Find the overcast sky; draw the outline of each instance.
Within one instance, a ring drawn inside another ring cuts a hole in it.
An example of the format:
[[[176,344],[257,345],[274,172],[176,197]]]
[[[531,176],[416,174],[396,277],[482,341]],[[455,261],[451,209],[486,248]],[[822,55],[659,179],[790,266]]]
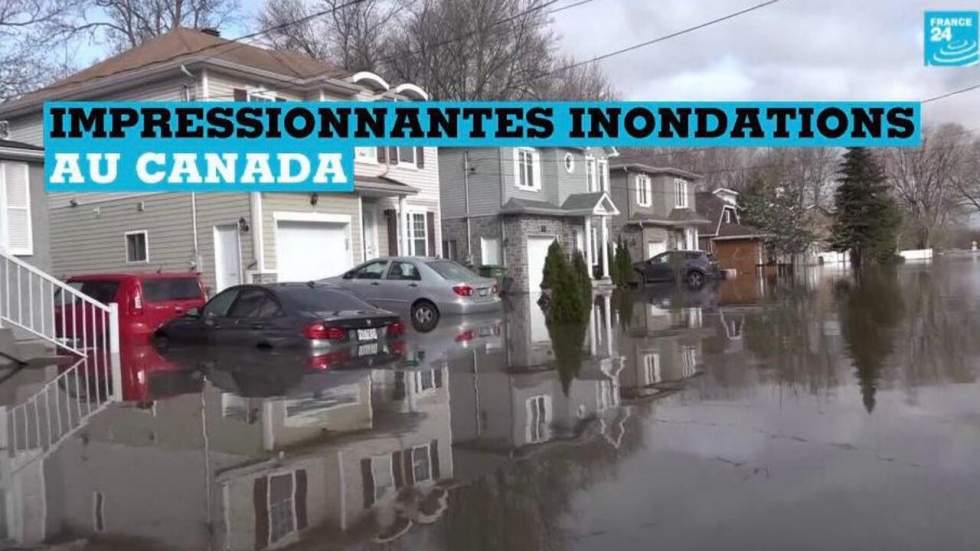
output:
[[[775,4],[692,33],[602,61],[601,65],[627,100],[766,100],[923,99],[980,82],[980,66],[954,68],[926,67],[923,63],[923,12],[927,10],[978,10],[978,0],[919,1],[915,0],[783,0]],[[581,58],[588,58],[669,33],[751,6],[761,0],[594,0],[586,4],[554,14],[555,27],[563,35],[562,48]],[[954,121],[980,131],[980,89],[924,106],[924,120],[927,124]]]

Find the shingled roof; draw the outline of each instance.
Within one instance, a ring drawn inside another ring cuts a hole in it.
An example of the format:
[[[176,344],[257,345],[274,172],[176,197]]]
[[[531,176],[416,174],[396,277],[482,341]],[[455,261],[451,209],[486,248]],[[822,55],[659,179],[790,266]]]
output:
[[[749,225],[738,223],[725,223],[722,216],[726,206],[731,206],[712,192],[697,192],[696,197],[696,209],[701,216],[710,222],[697,224],[699,235],[706,237],[728,238],[747,237],[759,237],[764,235],[764,231]]]

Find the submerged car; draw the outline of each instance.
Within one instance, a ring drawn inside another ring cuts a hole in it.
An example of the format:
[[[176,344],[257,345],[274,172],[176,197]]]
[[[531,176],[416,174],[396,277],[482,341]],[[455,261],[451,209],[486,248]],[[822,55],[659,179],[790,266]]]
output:
[[[337,277],[328,279],[324,281],[350,290],[368,302],[387,309],[408,309],[414,328],[425,333],[435,328],[442,314],[465,314],[492,311],[500,308],[499,288],[496,280],[479,276],[460,264],[450,260],[418,257],[382,257],[362,264]]]
[[[693,288],[700,288],[709,278],[720,278],[722,273],[719,264],[712,254],[704,251],[686,250],[674,250],[659,254],[645,261],[634,263],[634,270],[638,273],[642,283],[665,281],[681,281]]]
[[[344,346],[372,346],[403,334],[404,328],[397,315],[369,304],[345,290],[321,284],[309,283],[282,283],[263,285],[240,285],[229,288],[216,295],[201,310],[195,309],[161,327],[154,336],[159,345],[201,344],[272,348],[287,347],[301,347],[324,348]]]

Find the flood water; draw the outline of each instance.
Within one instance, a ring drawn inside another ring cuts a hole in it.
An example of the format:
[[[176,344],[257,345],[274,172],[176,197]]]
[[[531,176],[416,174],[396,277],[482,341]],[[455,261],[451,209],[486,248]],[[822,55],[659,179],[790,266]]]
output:
[[[538,306],[526,297],[512,297],[501,314],[444,319],[431,334],[411,334],[390,349],[361,350],[357,358],[249,350],[204,350],[160,356],[152,347],[125,351],[115,382],[91,366],[53,367],[22,373],[1,385],[7,450],[0,459],[0,540],[16,546],[75,541],[78,549],[260,550],[265,549],[572,550],[771,550],[800,549],[977,550],[980,546],[980,261],[963,259],[861,276],[828,268],[777,278],[739,278],[693,292],[668,286],[597,296],[589,325],[549,329]]]

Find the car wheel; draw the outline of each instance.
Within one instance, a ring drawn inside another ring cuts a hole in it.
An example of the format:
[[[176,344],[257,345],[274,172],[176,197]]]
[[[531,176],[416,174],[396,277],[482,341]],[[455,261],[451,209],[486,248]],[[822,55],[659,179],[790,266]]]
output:
[[[430,331],[437,326],[440,316],[439,310],[432,302],[425,300],[421,300],[412,305],[411,312],[411,317],[413,326],[417,331],[424,332]]]
[[[705,278],[704,274],[698,270],[692,270],[687,273],[685,280],[688,286],[692,288],[700,288],[704,284]]]

